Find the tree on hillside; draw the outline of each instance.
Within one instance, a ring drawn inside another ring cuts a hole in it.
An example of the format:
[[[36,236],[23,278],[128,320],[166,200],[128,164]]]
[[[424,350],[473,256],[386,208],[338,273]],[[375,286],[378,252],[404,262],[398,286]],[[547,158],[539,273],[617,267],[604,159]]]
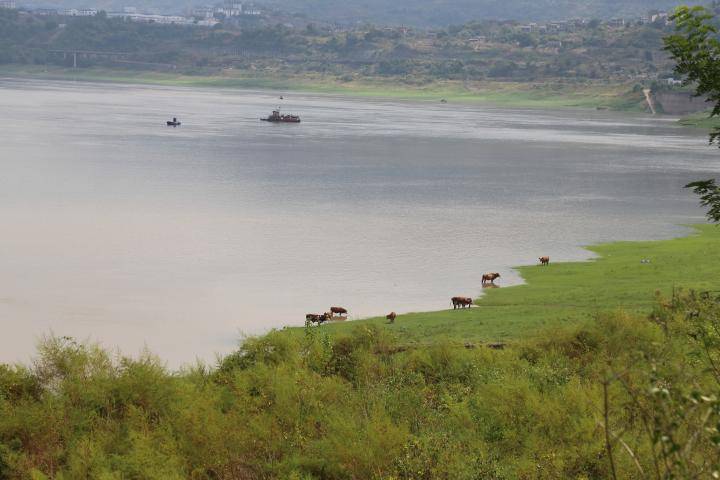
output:
[[[720,117],[720,36],[714,13],[704,7],[691,7],[683,6],[678,8],[672,18],[676,23],[676,33],[664,38],[665,48],[677,63],[675,72],[683,76],[688,84],[694,85],[696,95],[705,97],[713,106],[710,117]],[[709,208],[707,215],[710,220],[716,223],[720,222],[720,188],[714,179],[691,182],[685,188],[692,188],[694,192],[700,196],[702,205]],[[720,145],[720,128],[716,128],[710,135],[710,143]]]

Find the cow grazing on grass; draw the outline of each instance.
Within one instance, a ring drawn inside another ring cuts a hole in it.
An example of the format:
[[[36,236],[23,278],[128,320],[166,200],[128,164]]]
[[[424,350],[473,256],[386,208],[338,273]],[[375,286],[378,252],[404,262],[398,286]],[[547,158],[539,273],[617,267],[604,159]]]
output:
[[[395,312],[392,312],[387,315],[386,314],[386,318],[390,324],[394,323],[397,315],[396,314]]]
[[[550,261],[550,257],[548,256],[541,256],[543,257],[539,257],[539,262],[540,260],[541,265],[549,265]]]
[[[487,273],[482,276],[482,284],[484,285],[489,282],[489,283],[494,284],[495,279],[499,278],[502,276],[498,273]]]
[[[333,316],[338,315],[340,316],[347,315],[348,312],[346,308],[334,306],[330,308],[331,315]]]
[[[453,305],[453,309],[462,308],[469,308],[471,307],[473,302],[472,298],[468,297],[452,297],[451,301]]]

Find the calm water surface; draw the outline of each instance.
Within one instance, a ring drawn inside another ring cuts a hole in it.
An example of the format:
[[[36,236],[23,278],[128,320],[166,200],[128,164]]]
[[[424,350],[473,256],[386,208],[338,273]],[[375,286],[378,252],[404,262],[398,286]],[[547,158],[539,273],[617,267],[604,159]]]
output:
[[[322,312],[332,305],[348,306],[352,317],[447,308],[450,295],[479,295],[482,271],[502,271],[504,286],[521,281],[510,266],[535,262],[539,255],[550,255],[556,261],[588,258],[581,246],[609,240],[666,238],[685,232],[676,225],[703,220],[695,198],[681,187],[689,181],[714,175],[720,170],[720,154],[707,146],[703,134],[679,128],[669,119],[580,111],[544,111],[341,98],[290,94],[281,102],[276,93],[0,80],[0,326],[0,361],[28,360],[40,335],[50,332],[95,340],[133,355],[145,346],[175,365],[231,351],[242,333],[261,333],[272,327],[302,324],[306,312]],[[301,125],[272,125],[257,120],[282,102],[285,112],[302,114]],[[182,128],[166,128],[165,119],[179,116]]]

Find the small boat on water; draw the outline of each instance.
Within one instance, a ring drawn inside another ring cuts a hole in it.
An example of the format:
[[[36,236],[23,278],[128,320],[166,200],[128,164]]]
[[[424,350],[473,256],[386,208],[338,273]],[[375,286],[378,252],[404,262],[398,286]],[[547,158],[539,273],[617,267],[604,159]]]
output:
[[[176,127],[181,125],[181,122],[178,121],[177,118],[173,117],[172,121],[167,121],[167,126],[169,126]]]
[[[274,110],[271,115],[266,118],[261,118],[262,121],[272,122],[279,123],[300,123],[301,121],[299,116],[293,115],[288,115],[280,114],[280,110]]]

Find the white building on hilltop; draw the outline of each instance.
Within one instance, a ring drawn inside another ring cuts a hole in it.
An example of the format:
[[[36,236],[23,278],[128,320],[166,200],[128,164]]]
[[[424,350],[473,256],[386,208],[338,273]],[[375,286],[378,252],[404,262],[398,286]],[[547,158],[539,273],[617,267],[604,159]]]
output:
[[[16,4],[15,0],[0,0],[0,9],[16,9]]]

